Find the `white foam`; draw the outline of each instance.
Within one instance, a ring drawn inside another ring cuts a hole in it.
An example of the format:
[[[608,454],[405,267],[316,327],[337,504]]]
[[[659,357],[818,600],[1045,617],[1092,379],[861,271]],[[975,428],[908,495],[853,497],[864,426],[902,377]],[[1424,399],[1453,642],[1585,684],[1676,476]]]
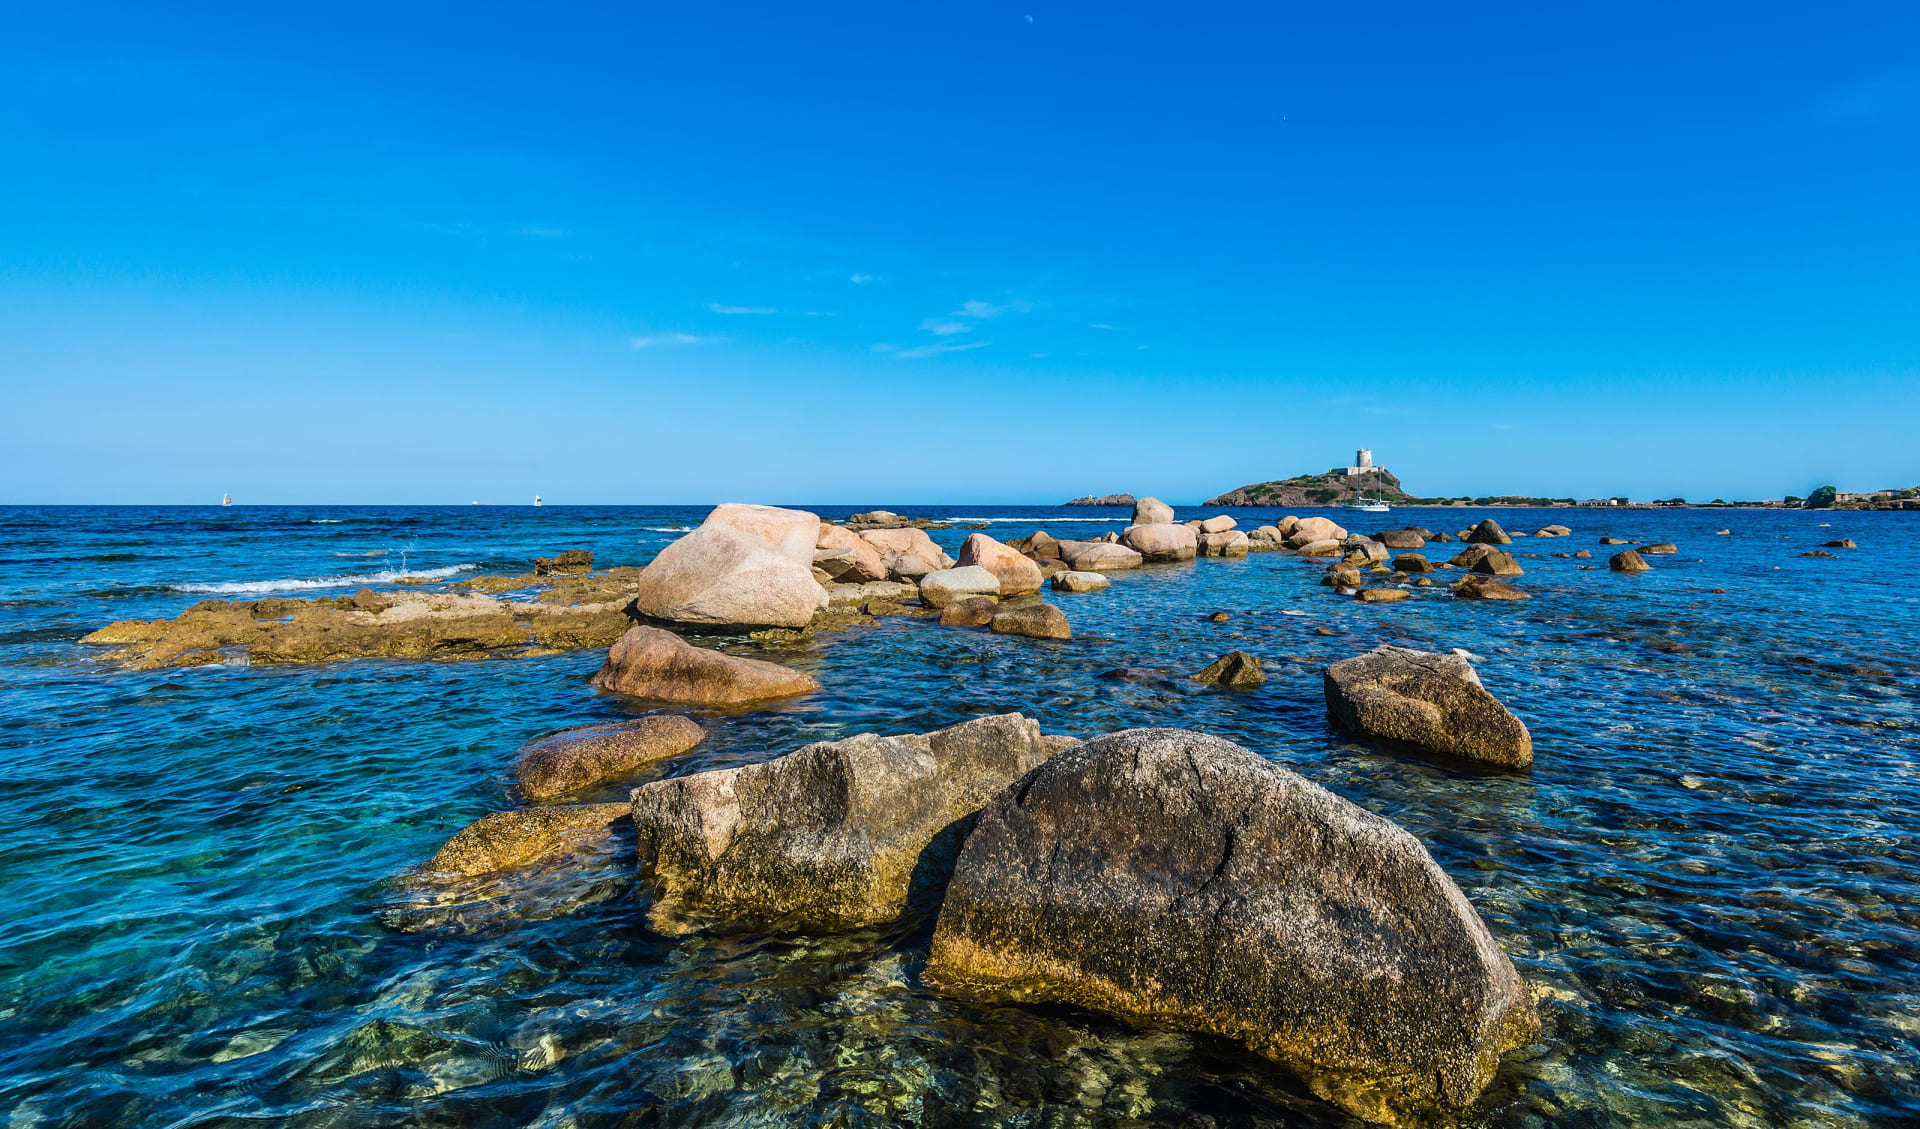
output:
[[[343,519],[310,519],[310,523],[319,524],[336,524],[343,523]]]
[[[1131,518],[1107,517],[992,517],[953,516],[941,520],[951,523],[1021,523],[1046,524],[1080,522],[1091,523],[1112,523],[1131,524]]]
[[[404,578],[443,579],[478,567],[472,564],[461,564],[435,569],[400,570],[384,570],[375,573],[313,578],[288,578],[260,581],[173,585],[172,591],[188,594],[224,595],[246,595],[285,591],[297,591],[393,583]]]
[[[642,531],[659,532],[690,532],[692,527],[681,525],[682,526],[658,527],[641,527]]]

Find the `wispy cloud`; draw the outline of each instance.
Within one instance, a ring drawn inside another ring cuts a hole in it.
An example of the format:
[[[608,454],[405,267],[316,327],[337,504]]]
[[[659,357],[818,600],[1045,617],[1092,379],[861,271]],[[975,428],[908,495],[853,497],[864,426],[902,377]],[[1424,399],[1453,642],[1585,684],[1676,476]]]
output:
[[[972,332],[974,326],[949,318],[928,318],[923,321],[921,329],[939,336],[947,336],[964,333]]]
[[[1496,430],[1514,430],[1518,428],[1518,425],[1510,423],[1494,423],[1489,426]]]
[[[874,283],[880,280],[878,276],[870,273],[853,273],[850,277],[850,282],[854,285],[865,285]]]
[[[696,344],[711,339],[681,332],[639,336],[631,338],[631,347],[636,350],[659,346]]]
[[[1105,323],[1091,323],[1088,327],[1097,330],[1118,332],[1118,328],[1113,325]]]
[[[707,307],[711,313],[726,315],[773,315],[781,312],[776,308],[727,305],[719,303],[709,303]]]
[[[976,341],[975,342],[944,344],[929,344],[899,351],[897,356],[907,359],[919,359],[949,353],[972,350],[988,346],[992,342]]]
[[[1904,69],[1880,73],[1842,86],[1829,92],[1813,105],[1813,117],[1830,124],[1855,125],[1920,112],[1920,70]]]
[[[1005,312],[1008,307],[979,300],[971,300],[964,303],[954,316],[985,320],[995,318]]]

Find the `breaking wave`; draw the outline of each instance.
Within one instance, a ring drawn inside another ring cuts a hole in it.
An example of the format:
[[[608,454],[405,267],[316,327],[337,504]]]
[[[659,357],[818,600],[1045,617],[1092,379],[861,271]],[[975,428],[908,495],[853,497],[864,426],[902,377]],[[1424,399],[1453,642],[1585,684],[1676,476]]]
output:
[[[223,595],[248,595],[287,591],[298,591],[393,583],[403,578],[443,579],[476,568],[472,563],[429,569],[385,570],[372,573],[312,578],[283,578],[274,580],[173,585],[171,591],[188,594]]]

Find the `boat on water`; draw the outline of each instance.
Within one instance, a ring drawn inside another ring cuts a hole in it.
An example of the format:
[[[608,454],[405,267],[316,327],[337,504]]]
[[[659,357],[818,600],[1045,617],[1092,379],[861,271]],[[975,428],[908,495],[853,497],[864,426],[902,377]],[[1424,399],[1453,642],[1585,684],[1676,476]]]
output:
[[[540,495],[536,495],[532,503],[535,508],[540,508],[544,504]]]
[[[1363,499],[1349,504],[1345,508],[1352,511],[1375,513],[1390,512],[1390,505],[1383,501]]]
[[[230,494],[223,494],[223,496],[220,504],[224,507],[230,507],[232,504],[232,499]]]

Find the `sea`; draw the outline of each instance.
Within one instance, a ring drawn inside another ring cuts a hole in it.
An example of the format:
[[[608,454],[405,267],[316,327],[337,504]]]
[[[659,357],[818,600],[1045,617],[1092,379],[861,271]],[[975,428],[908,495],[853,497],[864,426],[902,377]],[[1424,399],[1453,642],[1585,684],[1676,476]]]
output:
[[[206,598],[339,595],[396,581],[526,571],[535,555],[591,548],[600,566],[638,565],[702,518],[705,507],[547,507],[0,508],[0,1126],[94,1127],[1351,1126],[1355,1123],[1237,1044],[1058,1007],[979,1006],[944,998],[921,983],[930,921],[824,936],[654,933],[621,844],[543,867],[467,900],[436,901],[405,880],[450,834],[516,801],[509,768],[518,747],[554,730],[658,709],[593,690],[599,651],[510,660],[119,670],[78,639],[112,620],[171,616]],[[1004,637],[898,616],[768,651],[740,638],[699,640],[801,667],[822,683],[817,694],[755,712],[696,714],[711,736],[662,775],[743,764],[857,732],[912,733],[1014,709],[1077,737],[1137,726],[1179,726],[1225,736],[1413,832],[1466,893],[1535,992],[1544,1026],[1538,1043],[1511,1054],[1465,1123],[1488,1126],[1920,1126],[1920,595],[1907,576],[1920,550],[1920,514],[1804,511],[1401,508],[1389,515],[1318,511],[1352,528],[1571,525],[1568,538],[1515,540],[1527,602],[1456,600],[1441,581],[1398,604],[1362,605],[1319,584],[1323,563],[1276,552],[1119,572],[1106,593],[1049,594],[1074,625],[1069,642]],[[1464,654],[1535,735],[1531,772],[1484,772],[1350,739],[1326,724],[1323,667],[1386,642]],[[877,506],[956,523],[931,535],[952,551],[976,524],[997,536],[1093,537],[1126,524],[1123,509],[889,504],[812,508],[832,519]],[[1253,692],[1214,691],[1185,677],[1234,648],[1262,655],[1271,678]],[[1677,545],[1640,576],[1609,573],[1602,535]],[[1164,674],[1125,682],[1101,676],[1123,666]],[[1229,510],[1247,529],[1282,511]]]

